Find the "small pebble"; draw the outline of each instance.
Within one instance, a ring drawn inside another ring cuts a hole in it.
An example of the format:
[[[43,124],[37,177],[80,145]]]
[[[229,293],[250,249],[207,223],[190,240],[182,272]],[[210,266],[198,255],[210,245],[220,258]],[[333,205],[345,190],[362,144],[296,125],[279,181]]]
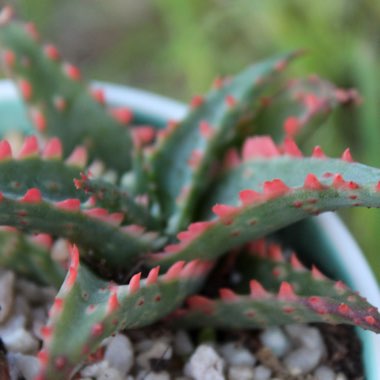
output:
[[[272,351],[274,355],[278,357],[282,357],[285,353],[289,351],[291,345],[290,344],[289,339],[284,333],[282,329],[278,327],[272,327],[267,329],[260,334],[260,339],[263,345],[267,347]]]
[[[136,378],[136,380],[169,380],[171,379],[169,374],[166,371],[154,372],[150,370],[144,370],[139,372]]]
[[[325,352],[325,347],[324,343],[323,338],[320,332],[317,328],[305,325],[301,325],[295,324],[293,325],[289,325],[284,327],[287,334],[295,343],[311,349],[317,349]]]
[[[204,344],[199,346],[190,358],[186,365],[184,371],[185,375],[190,377],[196,380],[224,380],[225,378],[223,374],[224,366],[225,365],[224,361],[218,354],[213,347]]]
[[[1,272],[0,279],[0,323],[3,323],[9,316],[13,306],[14,298],[14,293],[15,277],[14,273],[9,271]]]
[[[190,355],[193,351],[194,350],[194,346],[191,340],[189,335],[186,331],[182,330],[178,330],[176,334],[175,335],[173,345],[174,351],[177,355],[182,356]]]
[[[12,362],[14,362],[15,366],[23,377],[27,380],[34,380],[36,377],[38,373],[40,368],[40,364],[39,361],[36,356],[25,355],[17,353],[15,354],[10,354],[13,355]]]
[[[139,354],[136,359],[138,365],[143,368],[147,369],[151,369],[151,359],[159,359],[166,360],[171,359],[173,352],[172,347],[168,343],[158,340],[153,343],[152,347],[148,350]]]
[[[32,354],[37,353],[39,347],[39,343],[36,338],[33,337],[28,331],[23,328],[19,328],[8,332],[8,334],[3,334],[2,337],[3,342],[7,349],[12,352],[18,352],[24,354]]]
[[[97,380],[124,380],[125,378],[125,376],[121,375],[121,374],[117,369],[113,368],[107,368],[103,370],[102,370],[98,376],[97,375]]]
[[[229,365],[242,366],[254,366],[256,359],[254,355],[247,349],[237,343],[231,342],[225,344],[221,346],[219,350],[221,353],[224,359]]]
[[[326,366],[322,365],[315,370],[314,375],[315,380],[335,380],[336,377],[334,371],[330,368]]]
[[[317,349],[310,349],[303,347],[295,350],[286,355],[284,359],[284,363],[292,375],[297,375],[306,374],[311,371],[319,364],[321,357],[321,351]]]
[[[108,362],[103,360],[103,361],[98,362],[91,365],[87,366],[82,369],[80,373],[82,377],[95,377],[100,375],[105,369],[109,368]]]
[[[234,366],[229,367],[228,372],[228,380],[255,380],[254,376],[254,372],[253,367],[236,365]]]
[[[256,380],[266,380],[270,379],[272,372],[270,369],[262,365],[258,365],[260,366],[256,366],[253,370],[253,379]]]
[[[111,339],[105,351],[104,360],[108,361],[110,367],[117,369],[119,373],[125,376],[131,369],[133,365],[134,361],[134,357],[133,348],[132,344],[127,336],[119,334]]]

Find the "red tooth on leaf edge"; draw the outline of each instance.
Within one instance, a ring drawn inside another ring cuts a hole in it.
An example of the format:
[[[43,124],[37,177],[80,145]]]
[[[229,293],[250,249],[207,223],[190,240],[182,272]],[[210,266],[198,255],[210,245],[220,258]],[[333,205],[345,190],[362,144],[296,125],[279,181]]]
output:
[[[321,190],[324,188],[323,186],[315,175],[311,173],[309,173],[306,177],[304,183],[304,188],[308,190]]]
[[[199,124],[199,128],[201,136],[207,139],[211,138],[214,133],[214,130],[209,123],[205,121],[201,121]]]
[[[271,137],[267,136],[256,137],[248,138],[245,142],[242,150],[242,154],[243,160],[248,160],[258,158],[268,158],[278,156],[280,155],[280,151],[273,141]]]
[[[225,101],[228,107],[233,107],[235,106],[237,102],[235,98],[231,95],[227,95],[225,98]]]
[[[262,199],[262,194],[259,193],[255,191],[248,189],[247,189],[239,192],[239,198],[242,204],[245,206],[253,204]]]
[[[91,96],[100,104],[105,105],[106,101],[105,93],[103,89],[98,89],[99,88],[95,89],[91,89],[90,92]]]
[[[3,53],[3,60],[7,67],[12,68],[15,64],[16,60],[16,56],[14,52],[10,50],[5,50]]]
[[[120,123],[125,125],[129,124],[132,120],[133,118],[133,114],[132,112],[129,108],[125,107],[119,107],[115,108],[112,108],[111,111],[110,110],[112,116]]]
[[[266,291],[262,285],[256,280],[251,280],[249,284],[250,286],[250,297],[254,299],[259,299],[268,298],[270,294]]]
[[[21,93],[24,99],[24,100],[28,101],[31,100],[33,94],[33,90],[32,86],[30,82],[24,79],[21,79],[18,83]]]
[[[286,119],[283,126],[285,133],[292,136],[296,135],[299,131],[301,129],[302,125],[299,119],[291,116]]]
[[[0,160],[8,159],[12,158],[12,150],[10,145],[8,141],[6,140],[1,140],[0,143]]]
[[[200,106],[204,103],[204,99],[203,96],[199,95],[197,95],[193,97],[190,102],[190,106],[193,108],[196,108]]]
[[[186,301],[186,302],[190,309],[200,310],[206,314],[210,314],[214,311],[215,307],[214,301],[213,301],[206,297],[198,295],[196,295],[189,297]]]
[[[85,166],[87,162],[88,154],[86,148],[82,147],[83,146],[79,146],[74,149],[74,150],[66,160],[65,162],[69,165],[72,165],[80,167],[85,167]]]
[[[66,278],[64,282],[64,286],[69,289],[73,286],[76,280],[78,274],[79,266],[79,251],[76,245],[73,245],[70,250],[70,265],[68,273]]]
[[[353,159],[349,148],[347,148],[343,153],[341,157],[342,160],[349,162],[353,162]]]
[[[32,237],[32,241],[35,243],[50,249],[53,243],[53,239],[51,236],[51,235],[44,233],[40,233],[38,234],[37,234]]]
[[[320,158],[321,159],[326,158],[326,156],[321,147],[320,146],[316,146],[316,148],[315,146],[312,153],[312,157],[316,158]]]
[[[240,298],[235,292],[230,289],[226,288],[222,288],[220,289],[219,290],[219,294],[221,299],[227,301],[235,301],[239,299]]]
[[[146,285],[148,285],[148,286],[156,283],[159,273],[160,267],[158,266],[153,268],[152,268],[149,273],[146,279]]]
[[[24,25],[25,30],[32,39],[36,41],[39,39],[39,34],[35,25],[33,22],[29,22]]]
[[[156,133],[154,128],[149,126],[140,126],[132,129],[131,132],[133,140],[136,146],[140,147],[151,143],[154,139]]]
[[[199,268],[200,261],[197,259],[187,263],[183,268],[180,274],[181,279],[182,278],[187,278],[185,277],[191,278],[196,273]]]
[[[60,59],[60,55],[57,49],[54,45],[50,44],[46,44],[43,49],[44,52],[46,56],[50,59],[54,61],[58,61]]]
[[[41,202],[41,198],[42,199],[40,190],[36,188],[30,188],[32,189],[28,189],[20,201],[22,202],[29,203],[37,203]]]
[[[269,197],[275,197],[280,196],[285,194],[290,190],[289,188],[282,180],[278,179],[273,179],[275,180],[264,182],[263,188],[264,190],[264,195],[268,196]]]
[[[133,276],[132,277],[129,282],[129,293],[132,294],[136,293],[140,288],[141,271]]]
[[[20,158],[25,158],[37,154],[39,149],[37,139],[35,136],[30,136],[26,137],[22,147],[18,156]]]
[[[281,248],[279,245],[275,244],[270,244],[267,249],[267,255],[272,261],[279,262],[283,262],[284,260],[284,258],[282,254]]]
[[[298,258],[295,253],[292,253],[290,259],[290,263],[293,269],[298,270],[305,270],[304,266],[303,265]]]
[[[311,274],[313,278],[317,280],[322,280],[327,278],[316,268],[317,267],[313,265],[311,270]]]
[[[237,212],[238,209],[236,207],[228,205],[221,204],[217,204],[212,207],[212,209],[213,213],[217,215],[218,217],[223,218],[234,216],[232,215]]]
[[[110,296],[109,297],[107,307],[107,312],[110,314],[119,308],[120,305],[118,301],[117,292],[117,288],[115,287],[113,288],[111,288]]]
[[[283,144],[283,150],[284,154],[291,155],[289,156],[296,157],[303,157],[303,155],[301,151],[293,139],[289,137],[286,137]]]
[[[75,81],[80,81],[82,76],[80,71],[79,68],[69,63],[65,63],[63,66],[63,69],[66,75],[71,79]]]
[[[55,138],[50,139],[47,143],[43,151],[42,156],[44,158],[49,158],[47,159],[56,158],[61,158],[62,156],[62,145],[60,139],[55,137]]]
[[[293,288],[289,282],[283,281],[280,286],[280,288],[278,294],[278,299],[286,301],[292,301],[297,299],[297,295],[295,293]]]
[[[35,108],[31,108],[30,113],[32,121],[35,126],[37,130],[37,131],[42,132],[45,130],[46,130],[47,125],[47,121],[44,115],[40,110]]]
[[[56,207],[69,211],[77,211],[80,209],[81,203],[79,199],[75,199],[68,199],[61,201],[56,202],[55,205]]]
[[[185,263],[185,261],[179,261],[175,263],[167,270],[167,271],[164,276],[165,281],[170,281],[179,278],[179,276],[181,272],[184,267]]]

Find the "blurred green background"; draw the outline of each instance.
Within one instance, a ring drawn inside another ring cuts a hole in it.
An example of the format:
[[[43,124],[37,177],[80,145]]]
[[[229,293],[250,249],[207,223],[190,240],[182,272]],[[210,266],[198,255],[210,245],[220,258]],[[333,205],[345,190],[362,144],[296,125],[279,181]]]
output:
[[[355,110],[338,112],[316,132],[308,146],[322,141],[323,148],[330,155],[340,154],[349,145],[355,159],[380,167],[380,26],[380,0],[320,0],[316,1],[294,0],[57,0],[15,0],[6,2],[13,4],[23,18],[34,20],[46,38],[54,42],[68,59],[86,71],[88,78],[118,82],[142,88],[185,101],[195,94],[205,91],[216,75],[234,73],[251,62],[275,53],[301,47],[308,49],[308,54],[292,67],[291,74],[317,73],[344,87],[356,87],[363,96],[363,104]],[[376,210],[358,210],[349,211],[342,214],[368,257],[380,279],[380,242],[377,235],[380,228],[380,213]]]

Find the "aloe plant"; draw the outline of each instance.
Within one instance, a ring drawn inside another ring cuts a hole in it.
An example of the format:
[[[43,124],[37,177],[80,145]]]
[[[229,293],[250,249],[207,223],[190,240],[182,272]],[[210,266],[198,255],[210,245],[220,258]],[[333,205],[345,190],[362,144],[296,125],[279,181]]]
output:
[[[217,80],[208,94],[194,97],[184,120],[169,123],[165,129],[136,125],[133,110],[109,106],[101,90],[91,91],[78,68],[66,63],[53,45],[43,44],[34,26],[11,20],[9,7],[1,13],[0,43],[3,68],[18,86],[37,134],[26,137],[21,149],[15,153],[6,139],[0,142],[0,224],[4,226],[0,232],[0,263],[40,282],[54,286],[59,290],[43,331],[43,347],[39,355],[41,368],[38,380],[71,379],[104,339],[120,330],[140,327],[167,319],[175,326],[194,328],[200,326],[235,328],[255,328],[268,325],[307,322],[346,323],[380,333],[380,315],[377,309],[341,282],[330,281],[314,267],[306,268],[294,254],[290,258],[271,242],[274,232],[295,222],[322,212],[357,206],[380,207],[380,170],[354,162],[348,149],[338,158],[328,158],[318,145],[308,157],[303,154],[296,141],[305,139],[333,109],[358,101],[358,94],[314,77],[284,83],[284,70],[300,53],[284,54],[253,65],[234,77]],[[242,278],[238,288],[223,282],[213,298],[205,289],[215,288],[214,274],[232,263]],[[59,237],[71,242],[71,257],[65,268],[51,258],[51,244]],[[98,171],[92,162],[102,163],[103,171]]]

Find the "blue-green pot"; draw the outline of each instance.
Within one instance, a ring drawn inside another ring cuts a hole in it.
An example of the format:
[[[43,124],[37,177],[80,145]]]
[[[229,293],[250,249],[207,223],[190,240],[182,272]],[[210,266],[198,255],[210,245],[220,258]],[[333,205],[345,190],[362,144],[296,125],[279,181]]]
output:
[[[326,213],[320,216],[298,223],[281,232],[285,239],[292,243],[305,260],[314,262],[327,274],[337,279],[341,279],[354,289],[358,291],[373,304],[380,308],[380,291],[374,275],[358,245],[345,226],[337,216],[331,213]],[[135,116],[135,122],[141,124],[151,124],[160,127],[165,125],[167,121],[181,119],[186,112],[186,107],[181,103],[159,96],[123,86],[95,82],[94,87],[104,88],[107,102],[114,105],[126,105],[133,109]],[[0,131],[4,131],[17,129],[28,133],[32,130],[27,118],[25,110],[13,85],[8,81],[0,81]],[[380,335],[358,329],[357,332],[362,343],[363,349],[362,353],[366,380],[380,380]]]

